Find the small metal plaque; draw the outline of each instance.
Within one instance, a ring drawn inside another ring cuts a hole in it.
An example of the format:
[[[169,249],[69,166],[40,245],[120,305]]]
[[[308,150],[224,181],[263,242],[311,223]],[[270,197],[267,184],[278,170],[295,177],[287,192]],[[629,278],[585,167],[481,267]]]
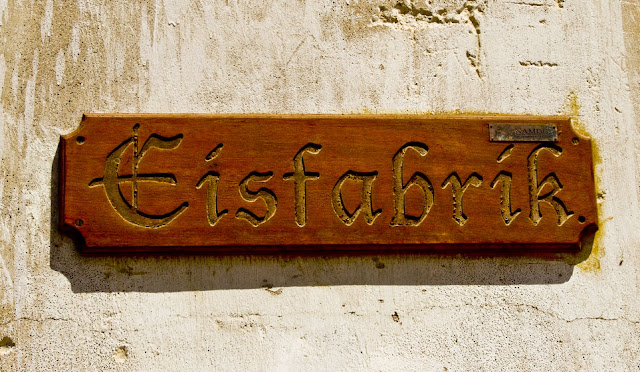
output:
[[[497,142],[557,142],[558,140],[557,128],[555,125],[539,124],[525,124],[503,123],[489,123],[490,135],[490,141]]]

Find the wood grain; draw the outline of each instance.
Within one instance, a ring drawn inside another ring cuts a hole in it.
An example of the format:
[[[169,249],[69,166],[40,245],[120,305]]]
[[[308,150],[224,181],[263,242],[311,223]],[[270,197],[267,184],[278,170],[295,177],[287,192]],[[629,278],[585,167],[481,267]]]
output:
[[[597,222],[591,141],[571,131],[570,118],[557,116],[543,117],[519,116],[250,115],[86,114],[78,130],[61,138],[61,227],[81,234],[83,252],[112,254],[141,252],[278,253],[386,252],[391,251],[431,252],[498,251],[514,253],[579,251],[583,237],[596,231]],[[552,124],[558,128],[558,142],[489,142],[489,123]]]

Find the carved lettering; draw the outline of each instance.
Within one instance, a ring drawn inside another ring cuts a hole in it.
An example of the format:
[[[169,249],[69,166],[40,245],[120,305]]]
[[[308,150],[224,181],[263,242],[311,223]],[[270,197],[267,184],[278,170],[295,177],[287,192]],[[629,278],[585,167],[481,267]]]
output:
[[[475,173],[471,174],[464,183],[462,183],[457,173],[453,171],[449,176],[442,184],[442,188],[444,189],[449,185],[451,185],[453,197],[453,218],[461,227],[467,222],[468,218],[464,213],[463,208],[463,195],[469,186],[479,187],[482,183],[483,179],[479,174]]]
[[[498,157],[497,160],[498,163],[501,163],[511,155],[514,148],[514,146],[513,144],[509,144],[502,152]]]
[[[349,226],[353,224],[360,213],[364,215],[365,222],[369,225],[373,224],[375,220],[383,210],[373,210],[372,192],[373,186],[373,182],[377,177],[377,172],[364,173],[360,172],[349,171],[340,177],[333,189],[331,198],[333,209],[342,222]],[[344,205],[341,191],[344,184],[347,180],[362,183],[362,188],[361,192],[360,203],[356,208],[352,214],[348,212]]]
[[[255,227],[256,227],[266,222],[275,215],[277,208],[277,196],[269,189],[265,188],[261,188],[256,191],[252,191],[248,189],[248,184],[251,182],[266,182],[272,178],[273,172],[260,173],[256,172],[251,172],[246,178],[242,180],[239,186],[239,192],[243,200],[250,202],[254,202],[261,198],[266,205],[266,212],[264,217],[260,217],[245,208],[239,208],[236,214],[236,218],[245,220]]]
[[[546,150],[551,153],[554,157],[559,157],[562,153],[562,149],[556,145],[550,144],[542,144],[535,148],[528,157],[528,172],[529,188],[530,210],[530,219],[534,225],[538,225],[542,217],[540,210],[540,201],[547,203],[553,207],[557,215],[557,225],[562,226],[574,213],[567,210],[564,204],[556,195],[562,190],[563,186],[555,173],[550,173],[538,184],[538,158],[539,154],[542,150]],[[548,192],[542,195],[543,191],[547,186],[552,189]]]
[[[208,182],[206,202],[207,219],[210,226],[215,226],[224,215],[228,213],[228,210],[218,211],[217,200],[218,184],[220,177],[219,173],[210,171],[202,177],[195,187],[199,190],[204,184]],[[205,157],[205,161],[209,162],[216,158],[219,154],[223,146],[221,143]]]
[[[394,204],[394,215],[390,224],[392,226],[419,226],[427,216],[434,202],[434,193],[432,185],[427,177],[423,174],[419,172],[414,173],[406,184],[403,181],[403,174],[404,158],[407,151],[410,150],[416,151],[422,157],[426,156],[428,152],[428,148],[425,144],[419,143],[407,143],[393,156],[393,182]],[[421,212],[419,216],[414,216],[406,214],[405,196],[408,190],[413,186],[418,186],[423,190],[424,199]]]
[[[491,184],[491,188],[495,188],[499,182],[502,184],[501,189],[501,215],[504,222],[507,226],[511,224],[516,217],[521,213],[521,209],[519,208],[512,212],[511,197],[512,175],[510,172],[502,171],[494,179]]]
[[[296,224],[300,227],[305,227],[307,219],[306,202],[306,182],[319,179],[320,174],[313,172],[306,172],[303,157],[305,152],[313,154],[318,154],[323,146],[316,144],[310,143],[301,148],[293,158],[294,173],[287,173],[283,175],[283,180],[292,180],[294,184],[295,219]]]
[[[164,150],[173,150],[179,147],[184,137],[180,134],[171,138],[162,137],[156,134],[152,134],[139,149],[139,131],[140,125],[136,124],[133,128],[131,137],[115,148],[107,157],[103,177],[94,179],[89,183],[89,187],[103,186],[108,199],[111,205],[124,220],[138,226],[150,228],[157,228],[167,225],[185,211],[189,205],[186,201],[172,211],[162,215],[153,215],[142,212],[138,208],[138,182],[147,182],[163,183],[176,186],[177,180],[173,174],[139,174],[138,171],[141,160],[148,151],[153,148]],[[119,175],[119,169],[123,154],[130,145],[133,145],[132,164],[132,175]],[[131,203],[124,197],[120,188],[120,183],[132,182],[132,194]]]
[[[502,220],[508,227],[521,212],[520,207],[514,211],[512,210],[511,193],[512,181],[513,177],[511,172],[504,171],[500,171],[491,183],[490,187],[494,190],[498,183],[502,183],[501,192],[501,208],[500,206]],[[509,143],[496,159],[497,163],[501,163],[511,155],[514,149],[514,145]]]

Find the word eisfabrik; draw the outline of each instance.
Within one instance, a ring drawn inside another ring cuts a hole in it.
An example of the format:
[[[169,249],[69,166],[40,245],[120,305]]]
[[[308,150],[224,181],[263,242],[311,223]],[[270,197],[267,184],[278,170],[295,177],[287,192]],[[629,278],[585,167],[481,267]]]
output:
[[[187,210],[190,204],[186,201],[170,212],[160,215],[153,215],[142,212],[138,205],[138,183],[145,182],[176,184],[178,179],[172,174],[139,174],[138,170],[140,163],[150,149],[176,150],[183,141],[183,134],[168,139],[153,133],[142,145],[139,139],[140,124],[135,124],[131,137],[113,150],[107,157],[103,177],[94,179],[89,183],[89,187],[103,187],[110,204],[125,221],[138,226],[149,228],[160,228],[169,224]],[[403,178],[405,155],[412,151],[423,157],[430,151],[425,143],[410,142],[403,145],[392,158],[393,202],[393,215],[389,222],[390,226],[419,226],[427,217],[434,203],[434,189],[429,177],[417,171],[405,182]],[[379,172],[357,172],[349,170],[338,178],[331,192],[331,205],[336,217],[346,225],[351,226],[361,214],[368,225],[372,225],[383,212],[373,207],[373,186]],[[536,146],[527,157],[529,208],[529,220],[536,226],[541,220],[540,203],[548,203],[556,212],[558,227],[574,215],[556,195],[564,188],[555,173],[548,174],[539,182],[538,157],[541,152],[546,151],[557,157],[562,155],[562,148],[549,141]],[[300,228],[307,224],[306,183],[320,179],[320,174],[306,170],[304,162],[305,156],[321,156],[322,144],[307,143],[293,156],[292,171],[282,175],[283,181],[292,183],[295,201],[295,222]],[[239,208],[234,216],[256,227],[269,221],[276,214],[278,203],[277,195],[268,187],[261,187],[255,191],[249,186],[253,183],[268,183],[275,174],[270,172],[250,172],[237,187],[242,199],[248,202],[262,201],[266,207],[266,212],[262,217],[244,208]],[[463,210],[463,196],[470,186],[479,187],[483,184],[483,177],[474,172],[463,182],[457,173],[453,172],[440,184],[443,189],[450,187],[452,191],[453,207],[452,219],[462,227],[468,219]],[[199,189],[207,187],[206,212],[209,225],[216,226],[228,213],[227,209],[220,211],[218,207],[218,186],[221,174],[211,171],[203,175],[195,187]],[[491,188],[501,187],[501,216],[505,225],[510,225],[520,213],[521,209],[512,210],[511,197],[512,174],[501,170],[490,184]],[[358,206],[350,213],[345,206],[342,195],[343,187],[347,182],[360,183],[362,187]],[[421,212],[417,215],[408,214],[406,210],[406,192],[413,187],[422,189]],[[132,175],[119,175],[123,153],[132,146]],[[123,195],[120,184],[125,182],[132,183],[133,195],[130,203]],[[209,162],[223,155],[223,144],[219,144],[204,159]],[[498,162],[509,156],[514,146],[509,144],[499,157]]]

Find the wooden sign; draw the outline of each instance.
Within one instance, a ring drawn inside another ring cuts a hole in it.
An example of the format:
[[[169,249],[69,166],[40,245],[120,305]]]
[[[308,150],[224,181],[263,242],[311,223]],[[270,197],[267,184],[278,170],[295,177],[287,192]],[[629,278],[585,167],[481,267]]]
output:
[[[248,253],[323,253],[353,251],[373,253],[402,250],[416,252],[439,251],[451,252],[500,250],[507,253],[572,252],[579,250],[582,235],[595,231],[597,223],[591,142],[571,130],[569,117],[485,116],[405,116],[155,115],[85,114],[79,130],[61,138],[61,222],[64,228],[76,230],[83,238],[83,251],[96,253],[169,252]]]

